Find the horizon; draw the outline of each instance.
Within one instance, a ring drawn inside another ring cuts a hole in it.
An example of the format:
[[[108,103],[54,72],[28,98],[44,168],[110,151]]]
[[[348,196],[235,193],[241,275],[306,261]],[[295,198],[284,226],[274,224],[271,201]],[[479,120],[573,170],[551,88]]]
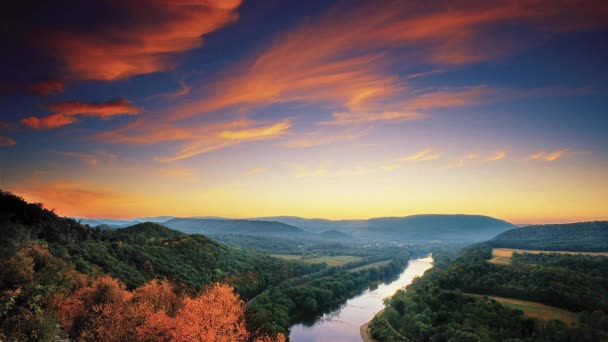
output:
[[[599,222],[608,221],[604,219],[592,220],[585,220],[557,221],[519,222],[511,221],[507,219],[487,215],[475,214],[449,213],[422,213],[420,214],[411,214],[399,216],[384,216],[357,218],[333,218],[311,217],[306,217],[291,215],[254,216],[238,217],[233,217],[209,215],[176,216],[172,215],[156,215],[144,216],[122,217],[113,218],[109,217],[95,217],[65,216],[77,220],[81,219],[90,220],[105,220],[128,221],[137,221],[140,219],[164,217],[188,219],[191,218],[210,219],[245,220],[262,220],[271,221],[275,218],[292,218],[310,220],[345,221],[368,220],[382,218],[405,218],[415,216],[481,216],[495,219],[505,221],[516,226],[539,225],[564,224],[588,222]]]
[[[607,9],[600,0],[582,6],[576,2],[537,1],[472,3],[468,1],[433,2],[307,1],[213,1],[194,3],[151,1],[145,12],[133,0],[114,4],[93,1],[75,6],[73,0],[61,0],[54,3],[7,6],[2,16],[7,31],[2,33],[6,53],[0,56],[0,187],[33,202],[41,202],[63,216],[122,218],[170,213],[175,217],[208,216],[243,218],[288,215],[332,219],[358,219],[436,213],[483,215],[526,224],[608,220],[608,86]]]

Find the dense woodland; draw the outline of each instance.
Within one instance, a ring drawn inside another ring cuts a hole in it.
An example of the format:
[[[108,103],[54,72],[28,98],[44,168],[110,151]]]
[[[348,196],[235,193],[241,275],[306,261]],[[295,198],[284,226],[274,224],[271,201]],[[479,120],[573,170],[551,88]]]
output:
[[[122,229],[107,230],[85,226],[71,219],[58,217],[40,204],[27,203],[17,196],[1,191],[0,196],[0,226],[2,230],[0,245],[0,340],[48,341],[62,336],[84,341],[189,341],[195,339],[224,341],[247,340],[271,341],[284,339],[292,324],[308,317],[314,317],[379,281],[400,272],[414,250],[372,248],[367,253],[351,247],[342,246],[336,251],[357,251],[363,260],[338,267],[329,267],[325,264],[309,264],[275,258],[265,253],[237,246],[226,245],[202,235],[189,235],[152,223],[142,223]],[[385,267],[349,272],[353,268],[376,260],[394,260]],[[329,243],[312,250],[326,249],[337,245]],[[191,322],[191,327],[186,329],[186,322]],[[201,317],[190,317],[194,312]],[[118,319],[121,324],[111,324]]]
[[[608,257],[599,257],[547,254],[533,255],[527,254],[514,256],[512,265],[498,265],[487,262],[491,255],[491,247],[488,243],[470,247],[459,253],[442,253],[435,256],[437,261],[435,267],[409,286],[406,291],[400,291],[388,301],[384,314],[375,318],[372,325],[372,335],[381,341],[400,340],[395,331],[416,341],[492,341],[501,340],[534,341],[598,341],[608,339],[608,308],[607,304],[608,284]],[[521,311],[508,308],[486,297],[474,296],[469,294],[494,295],[512,298],[531,300],[578,312],[578,323],[572,328],[558,321],[540,321],[525,317]]]
[[[493,238],[490,242],[494,247],[505,247],[521,249],[527,249],[573,251],[608,251],[608,221],[595,221],[593,222],[584,222],[568,224],[543,225],[529,226],[519,229],[513,229],[505,232]]]

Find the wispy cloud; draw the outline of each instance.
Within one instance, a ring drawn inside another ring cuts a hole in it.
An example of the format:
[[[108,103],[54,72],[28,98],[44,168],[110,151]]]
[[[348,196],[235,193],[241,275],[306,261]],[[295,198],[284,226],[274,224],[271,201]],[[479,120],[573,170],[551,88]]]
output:
[[[179,81],[180,88],[174,91],[165,93],[157,94],[147,97],[146,100],[150,100],[158,98],[172,100],[182,96],[188,95],[191,91],[191,87],[183,81]]]
[[[427,148],[407,157],[400,158],[400,161],[414,162],[423,161],[427,161],[439,159],[441,156],[439,153],[435,152],[431,148]]]
[[[178,179],[191,181],[196,179],[195,171],[191,168],[181,167],[175,167],[171,168],[161,168],[157,170],[157,174],[162,176],[174,178]]]
[[[52,208],[57,209],[58,213],[62,215],[72,215],[77,214],[90,217],[112,216],[112,211],[119,207],[124,207],[138,203],[142,203],[148,200],[136,195],[121,193],[108,186],[101,186],[93,182],[82,180],[75,181],[61,180],[52,180],[54,181],[36,182],[30,185],[25,184],[18,188],[13,190],[21,195],[29,201],[42,203],[48,205]]]
[[[477,152],[470,152],[461,158],[447,165],[447,168],[458,168],[463,167],[467,164],[467,160],[468,161],[476,160],[480,158],[480,154]]]
[[[76,152],[64,151],[54,151],[55,153],[74,158],[78,159],[91,166],[96,166],[98,163],[98,157],[92,154]]]
[[[53,93],[62,93],[65,86],[63,82],[56,80],[50,79],[39,81],[34,83],[29,86],[29,91],[36,94],[45,96],[49,95]]]
[[[232,146],[247,142],[266,140],[278,138],[286,134],[291,126],[291,124],[288,120],[272,123],[274,124],[253,127],[249,126],[245,128],[241,129],[222,130],[212,131],[206,130],[211,134],[207,135],[190,131],[183,131],[184,135],[179,140],[187,140],[173,155],[165,157],[156,157],[155,160],[162,162],[170,162],[190,158],[194,156],[207,153]]]
[[[115,154],[104,151],[95,151],[95,153],[88,153],[69,151],[51,151],[54,153],[64,156],[77,159],[88,165],[93,166],[98,165],[100,161],[107,163],[108,162],[115,161],[119,158]]]
[[[407,110],[395,108],[381,110],[365,108],[370,101],[384,100],[384,109],[390,104],[385,100],[407,94],[407,84],[392,73],[391,67],[412,61],[448,65],[462,64],[482,61],[511,52],[510,35],[497,35],[495,30],[487,30],[488,27],[513,22],[525,22],[542,30],[575,30],[605,24],[606,20],[574,3],[556,5],[549,0],[516,2],[504,1],[486,2],[482,4],[463,1],[422,4],[393,2],[348,2],[334,7],[322,15],[306,20],[293,29],[285,31],[265,49],[236,66],[231,66],[225,77],[199,99],[172,110],[172,117],[179,119],[232,106],[250,104],[262,105],[299,101],[341,105],[371,121],[392,120],[398,117],[411,117]],[[589,21],[583,19],[586,14],[595,18]],[[576,18],[569,22],[565,19],[574,14]],[[357,22],[357,30],[352,29],[353,22]],[[370,120],[376,114],[378,119]],[[235,74],[234,68],[241,69]]]
[[[324,128],[305,133],[298,134],[297,137],[291,138],[281,145],[296,148],[306,148],[332,144],[350,142],[357,140],[368,135],[372,128],[371,126],[363,129],[348,129],[340,131],[330,130]]]
[[[395,164],[388,164],[390,165],[385,165],[381,166],[382,169],[386,171],[393,171],[398,169],[402,166]]]
[[[0,136],[0,147],[12,147],[16,145],[16,141],[10,137]]]
[[[112,25],[109,20],[94,22],[88,30],[53,30],[43,31],[42,37],[38,37],[40,44],[62,62],[65,67],[65,73],[69,79],[112,81],[138,75],[168,70],[174,66],[174,56],[179,53],[202,46],[202,37],[225,26],[238,18],[237,10],[240,5],[241,0],[223,1],[174,1],[154,0],[146,1],[146,11],[141,10],[141,1],[125,0],[111,5],[103,9],[112,14]]]
[[[120,115],[135,115],[141,112],[141,108],[132,105],[128,100],[122,98],[116,100],[98,103],[94,103],[78,102],[79,101],[57,103],[49,105],[48,109],[55,113],[44,117],[38,117],[32,116],[24,118],[20,121],[28,127],[37,130],[44,129],[52,129],[71,124],[78,121],[78,116],[91,116],[98,117],[102,119],[107,119],[113,116]]]
[[[563,157],[569,153],[571,149],[567,148],[565,149],[548,152],[543,152],[545,151],[540,152],[530,155],[528,159],[530,160],[534,160],[553,161],[557,160]]]
[[[371,173],[377,170],[364,166],[357,166],[341,168],[330,168],[326,163],[316,166],[288,163],[287,166],[293,170],[295,178],[309,178],[332,177],[337,177],[358,176]]]
[[[252,168],[247,171],[247,174],[253,175],[263,173],[267,171],[267,169],[265,168],[259,167],[255,167],[257,168]]]
[[[494,152],[493,154],[486,158],[486,161],[497,161],[502,160],[506,158],[508,154],[508,149],[504,149]]]

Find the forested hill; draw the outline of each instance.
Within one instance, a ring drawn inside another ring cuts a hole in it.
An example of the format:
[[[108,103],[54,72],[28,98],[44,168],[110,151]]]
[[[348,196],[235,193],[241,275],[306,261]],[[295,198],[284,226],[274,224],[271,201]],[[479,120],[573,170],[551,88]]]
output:
[[[323,266],[290,262],[247,250],[226,245],[210,239],[202,235],[188,235],[154,223],[143,223],[117,230],[101,230],[82,225],[72,219],[59,217],[51,211],[45,209],[39,204],[28,203],[19,197],[7,192],[1,191],[0,196],[0,257],[5,258],[15,254],[23,244],[33,240],[45,243],[54,255],[72,264],[77,271],[93,275],[107,273],[121,280],[130,288],[137,287],[154,278],[168,278],[197,291],[209,284],[219,281],[232,285],[243,298],[250,298],[272,284],[276,284],[286,279],[314,271]]]
[[[307,238],[314,237],[314,235],[299,228],[279,222],[267,221],[245,220],[219,219],[195,218],[175,218],[163,223],[167,227],[190,234],[204,234],[208,235],[219,234],[230,234],[253,235],[289,238]]]
[[[602,252],[608,251],[608,221],[595,221],[593,222],[584,222],[568,224],[537,225],[520,228],[515,228],[498,235],[490,241],[490,244],[495,247],[527,249],[550,250]]]
[[[401,217],[385,217],[362,220],[340,220],[308,219],[296,217],[284,216],[261,218],[259,219],[281,222],[298,227],[311,232],[320,233],[330,230],[340,231],[356,238],[374,241],[437,241],[466,243],[484,241],[516,226],[506,221],[486,216],[476,215],[426,214],[428,215],[416,215]]]

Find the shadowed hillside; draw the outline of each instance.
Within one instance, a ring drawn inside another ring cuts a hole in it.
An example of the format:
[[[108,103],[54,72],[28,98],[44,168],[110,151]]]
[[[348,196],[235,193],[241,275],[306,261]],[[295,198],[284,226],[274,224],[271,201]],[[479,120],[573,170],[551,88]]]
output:
[[[553,250],[574,251],[595,251],[599,252],[604,251],[608,251],[608,221],[596,221],[594,222],[584,222],[568,224],[538,225],[512,229],[497,236],[490,241],[494,247],[502,247],[528,249]]]

